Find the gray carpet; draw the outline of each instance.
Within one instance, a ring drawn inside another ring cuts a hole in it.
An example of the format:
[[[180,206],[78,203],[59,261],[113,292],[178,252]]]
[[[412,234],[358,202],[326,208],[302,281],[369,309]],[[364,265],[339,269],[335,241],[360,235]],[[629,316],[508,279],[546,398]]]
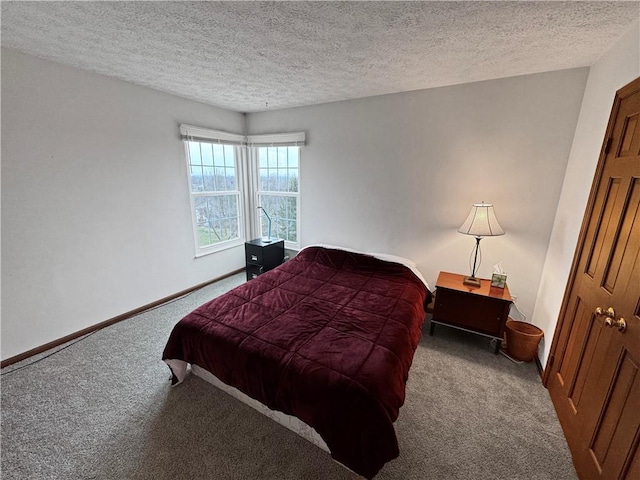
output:
[[[169,370],[159,359],[172,326],[194,307],[242,282],[245,274],[238,274],[176,301],[97,332],[50,355],[51,351],[2,370],[1,466],[3,479],[352,479],[359,478],[335,462],[326,453],[193,375],[177,388],[169,388]],[[407,389],[407,399],[397,423],[401,457],[387,464],[376,479],[572,479],[577,478],[565,441],[546,390],[542,386],[534,364],[514,364],[502,355],[494,355],[486,338],[438,326],[434,337],[429,337],[426,323],[423,338],[416,352]]]

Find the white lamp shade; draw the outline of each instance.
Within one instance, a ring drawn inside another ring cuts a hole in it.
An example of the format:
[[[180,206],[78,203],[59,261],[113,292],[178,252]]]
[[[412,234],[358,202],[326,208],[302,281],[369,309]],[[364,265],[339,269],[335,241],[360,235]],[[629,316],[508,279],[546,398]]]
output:
[[[493,236],[503,235],[505,232],[499,224],[495,215],[494,209],[492,204],[480,203],[473,205],[467,218],[463,224],[457,231],[461,233],[478,237]]]

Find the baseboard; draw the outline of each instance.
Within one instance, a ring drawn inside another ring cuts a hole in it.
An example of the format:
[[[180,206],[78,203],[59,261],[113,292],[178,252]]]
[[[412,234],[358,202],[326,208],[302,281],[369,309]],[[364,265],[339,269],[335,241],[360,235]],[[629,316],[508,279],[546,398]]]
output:
[[[0,368],[8,366],[64,344],[75,339],[127,319],[145,311],[158,306],[211,284],[241,272],[245,270],[244,267],[224,275],[202,283],[163,298],[107,320],[68,335],[20,354],[1,361]]]

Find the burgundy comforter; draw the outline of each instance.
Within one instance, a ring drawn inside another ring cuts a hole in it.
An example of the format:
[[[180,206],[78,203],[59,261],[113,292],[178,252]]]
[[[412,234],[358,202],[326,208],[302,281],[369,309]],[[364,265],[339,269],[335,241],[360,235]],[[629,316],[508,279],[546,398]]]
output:
[[[206,369],[221,380],[271,408],[297,417],[315,429],[328,445],[333,458],[364,477],[373,478],[386,462],[397,457],[399,452],[393,424],[405,399],[405,386],[425,315],[424,307],[430,300],[429,290],[406,266],[343,250],[309,247],[279,267],[262,275],[203,305],[188,315],[173,328],[162,358],[182,360]]]

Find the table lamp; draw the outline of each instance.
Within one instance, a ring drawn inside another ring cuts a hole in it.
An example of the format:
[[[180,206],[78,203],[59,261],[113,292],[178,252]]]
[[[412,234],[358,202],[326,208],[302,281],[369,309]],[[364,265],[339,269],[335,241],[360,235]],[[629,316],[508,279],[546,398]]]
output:
[[[503,235],[505,232],[499,224],[495,215],[493,205],[482,202],[473,205],[467,218],[463,224],[457,231],[461,233],[474,236],[476,240],[476,244],[471,254],[474,258],[473,263],[473,267],[471,271],[471,275],[464,278],[463,283],[469,286],[480,287],[481,284],[480,279],[476,278],[476,273],[481,261],[480,240],[486,236],[496,236]],[[480,260],[478,263],[478,256],[480,256]]]
[[[262,211],[266,217],[268,222],[268,226],[267,235],[266,237],[262,237],[263,242],[270,242],[271,238],[271,219],[267,212],[266,211],[262,206],[258,206],[257,209],[263,210]]]

